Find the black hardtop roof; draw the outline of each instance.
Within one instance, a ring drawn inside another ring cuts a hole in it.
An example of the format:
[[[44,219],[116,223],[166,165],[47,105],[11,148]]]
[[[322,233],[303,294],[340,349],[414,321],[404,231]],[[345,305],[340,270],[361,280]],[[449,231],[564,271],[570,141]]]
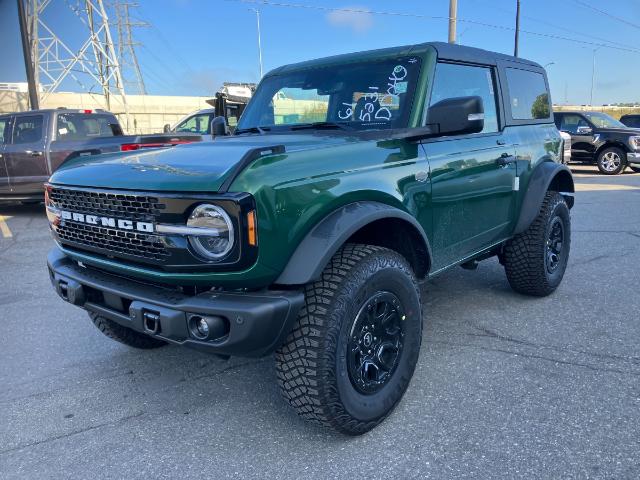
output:
[[[385,58],[390,58],[399,56],[416,55],[422,54],[434,48],[439,59],[491,65],[496,65],[498,61],[507,61],[538,69],[543,69],[539,64],[525,59],[473,47],[459,45],[442,42],[427,42],[419,44],[408,45],[343,54],[285,65],[268,72],[265,76],[275,75],[288,72],[332,65]]]
[[[478,63],[491,64],[495,65],[499,61],[507,61],[533,67],[542,68],[538,63],[525,59],[478,48],[442,42],[430,42],[425,45],[430,45],[435,48],[440,59]]]

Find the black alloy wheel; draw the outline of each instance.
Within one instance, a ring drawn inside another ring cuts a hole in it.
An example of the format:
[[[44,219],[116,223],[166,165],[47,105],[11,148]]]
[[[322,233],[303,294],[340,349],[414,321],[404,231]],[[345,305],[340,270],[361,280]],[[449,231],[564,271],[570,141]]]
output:
[[[557,216],[553,218],[553,219],[550,225],[549,232],[545,248],[546,248],[546,253],[545,257],[546,261],[546,268],[549,274],[553,274],[558,268],[562,260],[564,241],[565,234],[564,233],[564,225],[563,220]]]
[[[401,357],[405,333],[404,324],[405,314],[397,296],[390,292],[385,291],[376,293],[367,300],[361,308],[357,315],[351,330],[347,351],[347,360],[349,377],[354,387],[361,393],[367,395],[378,392],[387,383],[394,373]]]

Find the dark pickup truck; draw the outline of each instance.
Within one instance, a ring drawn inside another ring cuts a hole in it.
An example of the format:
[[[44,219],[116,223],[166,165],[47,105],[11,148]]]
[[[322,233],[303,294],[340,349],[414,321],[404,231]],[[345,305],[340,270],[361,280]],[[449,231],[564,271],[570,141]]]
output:
[[[640,129],[632,128],[604,113],[593,111],[565,111],[561,112],[554,112],[554,119],[558,129],[571,135],[571,161],[590,164],[596,164],[600,172],[607,175],[616,175],[621,173],[628,167],[635,172],[640,172]]]
[[[202,140],[201,135],[187,134],[124,135],[118,120],[112,113],[100,110],[51,109],[20,113],[0,115],[0,200],[38,201],[43,199],[43,183],[65,162],[76,157],[94,155],[103,153],[172,146]]]

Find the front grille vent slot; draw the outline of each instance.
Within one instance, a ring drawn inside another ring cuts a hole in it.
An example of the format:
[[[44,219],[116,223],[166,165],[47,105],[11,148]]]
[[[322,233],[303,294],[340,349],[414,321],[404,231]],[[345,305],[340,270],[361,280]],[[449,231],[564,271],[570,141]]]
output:
[[[124,230],[107,226],[88,224],[67,219],[55,228],[62,243],[69,243],[77,248],[98,249],[113,257],[127,255],[158,263],[164,263],[171,254],[160,236],[140,232]],[[151,196],[68,189],[54,187],[49,192],[50,203],[60,210],[134,221],[156,223],[157,218],[167,207],[159,198]]]
[[[50,193],[50,200],[60,209],[113,217],[117,217],[140,221],[151,221],[167,207],[156,197],[124,194],[53,188]]]

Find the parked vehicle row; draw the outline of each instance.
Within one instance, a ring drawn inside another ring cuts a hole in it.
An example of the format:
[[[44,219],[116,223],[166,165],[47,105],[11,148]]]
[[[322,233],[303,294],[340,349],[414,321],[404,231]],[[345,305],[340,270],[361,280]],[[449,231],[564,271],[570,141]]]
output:
[[[126,151],[171,146],[203,140],[201,136],[187,133],[173,134],[124,135],[118,120],[112,113],[100,110],[44,109],[30,112],[0,115],[0,200],[38,201],[43,199],[43,183],[64,163],[79,157],[86,157],[108,152]]]
[[[571,161],[590,164],[596,164],[600,172],[607,175],[613,175],[620,174],[628,167],[636,172],[640,172],[640,129],[633,128],[629,125],[640,119],[640,115],[628,115],[623,117],[627,124],[623,123],[604,113],[592,111],[564,111],[553,113],[556,126],[560,131],[568,133],[571,137]]]

